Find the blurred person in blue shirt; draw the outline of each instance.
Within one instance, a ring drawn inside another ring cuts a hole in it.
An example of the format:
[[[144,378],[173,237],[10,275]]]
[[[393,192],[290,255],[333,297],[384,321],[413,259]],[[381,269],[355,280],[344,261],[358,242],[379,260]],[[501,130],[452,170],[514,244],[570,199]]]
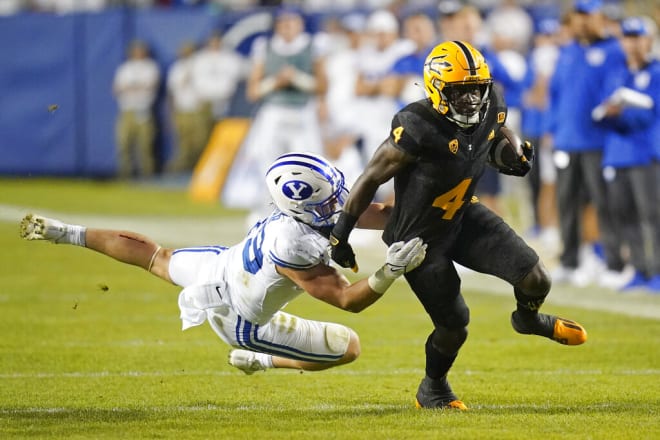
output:
[[[657,106],[660,95],[660,62],[651,58],[652,39],[647,25],[642,17],[628,17],[621,22],[622,44],[627,56],[627,68],[611,70],[604,85],[609,96],[591,113],[594,119],[600,121],[606,130],[603,158],[603,172],[608,186],[611,214],[620,230],[620,236],[629,249],[631,263],[635,270],[634,276],[622,289],[648,287],[651,291],[660,292],[660,210],[657,203],[659,190],[657,177],[653,166],[654,146],[658,144],[657,134],[660,130],[660,112]]]
[[[534,224],[531,232],[538,237],[545,248],[553,253],[558,252],[559,238],[555,188],[556,172],[552,159],[552,145],[544,139],[549,111],[549,83],[555,68],[559,54],[561,41],[561,23],[556,18],[545,18],[537,22],[531,50],[528,55],[528,63],[531,77],[529,86],[524,93],[522,103],[521,132],[533,144],[537,146],[536,156],[529,174],[530,192]]]
[[[583,210],[587,202],[593,203],[597,216],[600,238],[608,271],[613,275],[622,271],[624,264],[619,245],[609,214],[605,184],[601,170],[605,130],[591,119],[591,112],[603,98],[603,79],[608,71],[621,68],[625,63],[625,57],[618,39],[604,33],[604,19],[601,0],[576,0],[570,19],[574,40],[562,48],[550,86],[551,107],[549,131],[553,138],[555,151],[554,160],[557,170],[557,194],[560,230],[563,246],[560,258],[560,265],[553,273],[554,280],[584,286],[596,280],[603,270],[602,264],[593,259],[579,258],[581,239],[581,221]]]
[[[415,48],[413,52],[399,58],[384,79],[382,88],[384,92],[397,99],[400,107],[426,97],[423,82],[422,72],[427,55],[437,43],[437,35],[434,23],[425,13],[415,13],[406,17],[403,21],[403,37],[415,43]]]

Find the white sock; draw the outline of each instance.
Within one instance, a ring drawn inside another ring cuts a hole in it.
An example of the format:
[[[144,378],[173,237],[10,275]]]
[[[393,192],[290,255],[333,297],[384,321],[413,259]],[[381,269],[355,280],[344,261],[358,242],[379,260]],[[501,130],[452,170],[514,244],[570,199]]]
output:
[[[256,353],[255,355],[255,359],[259,361],[259,362],[263,367],[267,369],[269,368],[273,368],[273,366],[272,355],[263,353]]]

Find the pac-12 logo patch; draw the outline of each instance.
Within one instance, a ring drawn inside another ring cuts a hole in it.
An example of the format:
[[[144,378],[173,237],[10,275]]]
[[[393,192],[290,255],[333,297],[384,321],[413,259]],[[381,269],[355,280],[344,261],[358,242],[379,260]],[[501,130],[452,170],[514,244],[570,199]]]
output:
[[[284,195],[289,198],[295,200],[304,200],[308,198],[312,195],[313,191],[311,186],[305,182],[296,180],[294,180],[285,183],[282,188]]]
[[[451,153],[456,154],[458,150],[459,144],[457,139],[454,139],[449,142],[448,146]]]

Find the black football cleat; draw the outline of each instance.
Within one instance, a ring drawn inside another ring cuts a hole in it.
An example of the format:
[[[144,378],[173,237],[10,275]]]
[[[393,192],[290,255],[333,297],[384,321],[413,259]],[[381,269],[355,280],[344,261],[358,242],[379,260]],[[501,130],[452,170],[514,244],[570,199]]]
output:
[[[522,334],[532,334],[546,337],[564,345],[582,345],[587,339],[587,332],[579,323],[566,319],[551,315],[539,313],[525,317],[517,311],[514,311],[511,316],[511,324],[515,331]]]
[[[432,409],[447,409],[468,410],[467,406],[454,394],[445,377],[441,379],[435,380],[425,376],[420,384],[416,395],[415,406],[419,409],[423,408]]]

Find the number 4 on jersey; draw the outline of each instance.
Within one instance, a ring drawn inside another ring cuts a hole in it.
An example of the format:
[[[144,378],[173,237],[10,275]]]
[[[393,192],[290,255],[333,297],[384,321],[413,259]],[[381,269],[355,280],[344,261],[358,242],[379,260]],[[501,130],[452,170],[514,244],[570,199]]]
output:
[[[432,206],[445,210],[445,212],[442,218],[446,220],[451,220],[464,203],[464,197],[466,192],[470,185],[472,178],[466,178],[453,188],[441,195],[435,198]]]

